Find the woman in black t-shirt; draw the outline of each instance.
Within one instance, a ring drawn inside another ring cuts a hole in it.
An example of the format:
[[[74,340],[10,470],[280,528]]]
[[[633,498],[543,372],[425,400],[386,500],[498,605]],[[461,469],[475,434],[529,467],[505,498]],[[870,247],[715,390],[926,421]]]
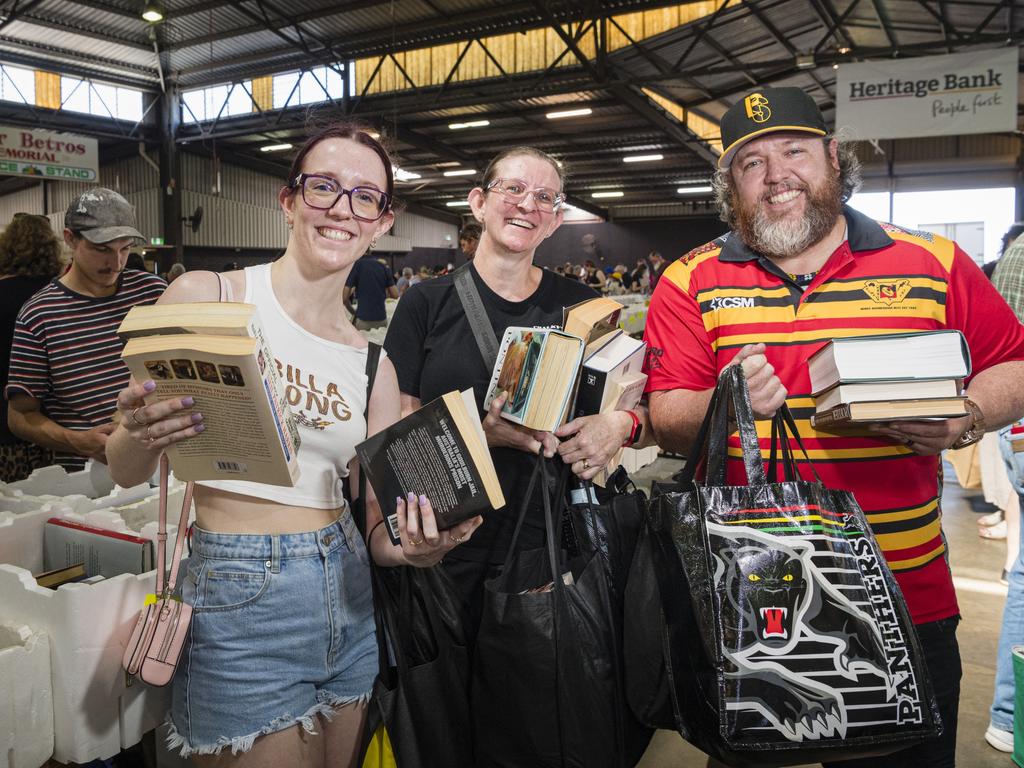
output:
[[[498,340],[509,326],[561,327],[563,308],[596,296],[594,289],[533,265],[536,247],[562,223],[563,181],[561,169],[553,158],[534,148],[515,148],[499,154],[487,167],[482,184],[468,195],[472,213],[484,229],[473,261],[468,268]],[[505,508],[487,513],[471,540],[447,553],[442,566],[451,573],[477,621],[483,594],[483,582],[504,559],[524,493],[538,453],[553,461],[569,464],[577,477],[592,479],[635,431],[633,418],[627,411],[575,419],[552,433],[528,430],[498,416],[505,398],[496,398],[482,421],[507,504]],[[471,326],[455,288],[452,274],[411,287],[400,302],[388,330],[385,347],[397,370],[403,415],[453,389],[473,388],[478,406],[483,403],[491,373],[475,343]],[[543,516],[539,493],[532,502],[519,543],[527,549],[544,545]]]
[[[0,336],[0,381],[5,385],[8,377],[9,361],[16,319],[23,304],[59,273],[62,267],[60,242],[53,231],[47,218],[41,215],[18,213],[0,236]],[[11,482],[25,478],[35,469],[52,463],[52,451],[22,440],[12,434],[8,426],[6,400],[0,403],[0,481]]]

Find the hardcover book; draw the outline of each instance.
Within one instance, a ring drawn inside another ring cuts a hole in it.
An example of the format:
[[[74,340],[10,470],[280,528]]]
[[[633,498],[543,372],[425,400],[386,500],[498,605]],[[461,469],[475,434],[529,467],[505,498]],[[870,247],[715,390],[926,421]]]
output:
[[[122,532],[99,528],[63,518],[51,518],[45,523],[43,540],[44,550],[44,568],[48,571],[68,568],[77,564],[84,564],[86,574],[90,577],[98,575],[109,578],[125,573],[140,574],[154,569],[153,542],[149,539]]]
[[[356,446],[360,465],[383,510],[392,508],[396,496],[404,498],[410,493],[425,494],[430,501],[440,530],[444,530],[478,514],[504,506],[505,501],[487,444],[472,389],[462,392],[452,391],[434,400]],[[385,526],[392,543],[400,542],[396,513],[385,514]]]
[[[582,338],[555,330],[539,328],[509,327],[504,334],[488,388],[485,408],[489,408],[491,401],[502,391],[508,395],[502,410],[502,417],[535,430],[552,431],[564,422],[569,409],[583,352]]]
[[[149,402],[189,395],[195,399],[194,410],[203,413],[205,430],[197,436],[167,447],[167,454],[176,477],[182,480],[242,480],[292,487],[298,477],[298,435],[279,380],[276,365],[266,346],[253,336],[218,336],[199,334],[176,334],[133,337],[126,344],[121,356],[137,381],[152,379],[157,388],[145,399]]]
[[[645,342],[633,338],[621,331],[616,331],[613,337],[595,353],[584,360],[572,415],[576,417],[598,414],[610,410],[611,403],[616,383],[641,372],[644,360],[646,346]]]
[[[811,418],[811,426],[818,429],[847,424],[904,420],[943,419],[963,417],[969,413],[965,403],[966,397],[952,397],[915,400],[868,402],[842,404],[824,412],[814,414]]]
[[[962,379],[971,373],[970,351],[962,334],[953,328],[944,330],[838,338],[830,341],[807,360],[812,394],[818,394],[838,383],[890,382],[903,380]]]
[[[602,337],[616,330],[623,304],[607,297],[599,297],[586,300],[563,310],[563,331],[582,338],[589,357],[591,344]]]
[[[858,402],[865,402],[959,397],[961,387],[959,379],[937,379],[929,380],[872,382],[859,384],[837,384],[815,396],[816,411],[821,412],[831,409],[837,405]]]

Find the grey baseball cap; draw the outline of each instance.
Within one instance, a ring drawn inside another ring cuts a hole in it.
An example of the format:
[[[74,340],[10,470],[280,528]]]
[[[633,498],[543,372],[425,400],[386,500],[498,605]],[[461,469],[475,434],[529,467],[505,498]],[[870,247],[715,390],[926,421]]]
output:
[[[95,187],[84,192],[69,205],[65,217],[65,227],[84,237],[92,243],[101,244],[127,237],[135,238],[144,242],[146,238],[136,229],[136,219],[133,206],[123,197],[110,189]]]

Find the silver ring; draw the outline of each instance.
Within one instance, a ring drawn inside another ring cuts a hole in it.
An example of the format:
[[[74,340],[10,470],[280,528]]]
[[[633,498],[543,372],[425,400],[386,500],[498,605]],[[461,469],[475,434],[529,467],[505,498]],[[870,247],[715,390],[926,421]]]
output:
[[[908,446],[912,445],[914,441],[913,438],[905,438],[905,444]]]
[[[146,435],[149,442],[154,442],[155,438],[152,436],[151,431],[151,425],[146,425]]]
[[[589,460],[585,458],[583,461],[583,469],[586,470],[590,468]]]
[[[451,541],[456,542],[454,543],[458,544],[464,541],[464,537],[460,537],[452,534],[450,537]]]
[[[144,406],[140,406],[133,409],[129,414],[129,418],[138,426],[147,426],[147,424],[138,420],[136,413]]]

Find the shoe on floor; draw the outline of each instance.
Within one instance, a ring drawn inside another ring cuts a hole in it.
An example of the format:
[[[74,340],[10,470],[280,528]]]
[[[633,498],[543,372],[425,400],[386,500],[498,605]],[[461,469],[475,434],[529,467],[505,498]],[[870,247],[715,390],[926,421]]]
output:
[[[982,538],[992,540],[1004,540],[1007,536],[1007,523],[1003,521],[991,526],[978,528],[978,535]]]
[[[977,524],[982,527],[988,527],[993,526],[1003,521],[1004,517],[1004,513],[1001,509],[997,509],[996,511],[982,516],[977,520]]]
[[[1012,732],[1003,730],[996,727],[990,723],[984,735],[986,742],[991,746],[997,750],[1008,753],[1012,753],[1014,748],[1014,736]]]

